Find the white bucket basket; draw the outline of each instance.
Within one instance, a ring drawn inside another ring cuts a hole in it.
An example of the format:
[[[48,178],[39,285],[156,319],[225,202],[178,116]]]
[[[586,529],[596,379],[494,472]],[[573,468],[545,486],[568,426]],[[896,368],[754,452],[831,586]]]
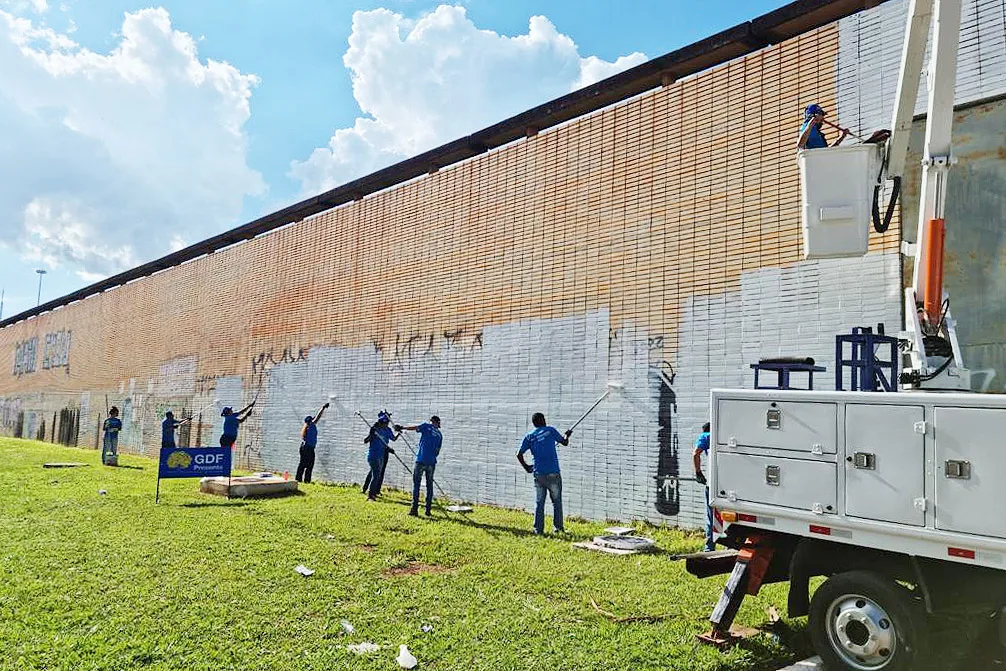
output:
[[[863,256],[867,253],[874,187],[877,183],[880,167],[880,147],[874,143],[851,146],[804,150],[798,152],[801,182],[804,258],[809,259]]]

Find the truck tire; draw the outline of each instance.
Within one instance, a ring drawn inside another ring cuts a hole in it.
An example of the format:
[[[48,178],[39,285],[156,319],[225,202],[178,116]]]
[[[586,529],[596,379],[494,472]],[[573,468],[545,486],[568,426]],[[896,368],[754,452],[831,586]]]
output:
[[[868,571],[850,571],[833,576],[817,589],[812,599],[809,616],[809,628],[814,647],[830,671],[896,671],[921,669],[925,667],[927,641],[925,613],[910,591],[886,576]]]

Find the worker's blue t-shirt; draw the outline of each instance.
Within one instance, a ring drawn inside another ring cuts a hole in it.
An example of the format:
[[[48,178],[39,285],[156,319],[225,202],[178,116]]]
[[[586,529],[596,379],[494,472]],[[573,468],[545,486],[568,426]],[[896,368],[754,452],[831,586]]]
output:
[[[386,444],[397,439],[392,429],[386,425],[375,429],[374,433],[369,445],[368,456],[368,461],[380,461],[384,459],[385,454]]]
[[[178,423],[177,420],[166,418],[162,422],[162,443],[174,444],[174,430]]]
[[[710,446],[710,432],[702,432],[698,438],[695,443],[695,449],[699,450],[705,453],[708,453]]]
[[[312,422],[312,423],[306,425],[303,434],[303,440],[306,447],[315,447],[317,442],[318,429],[316,424]]]
[[[421,434],[418,450],[415,463],[427,465],[435,465],[442,445],[442,436],[441,431],[430,423],[429,422],[419,425],[415,430]]]
[[[522,454],[530,449],[533,456],[534,462],[533,474],[538,475],[559,474],[560,470],[556,448],[556,443],[563,440],[563,436],[553,427],[537,427],[525,436],[518,454]]]
[[[117,417],[108,417],[103,424],[103,430],[107,433],[116,433],[120,431],[122,427],[122,421]]]
[[[240,423],[236,413],[233,413],[224,417],[223,428],[223,435],[228,436],[237,436]]]
[[[818,125],[811,129],[804,148],[811,149],[826,148],[828,145],[827,141],[820,129],[820,125]],[[807,120],[802,124],[800,131],[801,138],[811,120]]]

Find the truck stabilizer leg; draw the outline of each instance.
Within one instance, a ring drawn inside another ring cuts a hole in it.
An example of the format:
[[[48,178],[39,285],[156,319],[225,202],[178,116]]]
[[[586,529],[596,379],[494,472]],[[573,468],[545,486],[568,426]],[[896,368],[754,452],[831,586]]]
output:
[[[769,538],[758,534],[751,534],[745,541],[737,557],[737,561],[714,610],[709,619],[712,624],[710,632],[698,636],[700,641],[721,647],[729,645],[739,637],[731,633],[731,627],[746,594],[756,595],[759,591],[775,550]]]

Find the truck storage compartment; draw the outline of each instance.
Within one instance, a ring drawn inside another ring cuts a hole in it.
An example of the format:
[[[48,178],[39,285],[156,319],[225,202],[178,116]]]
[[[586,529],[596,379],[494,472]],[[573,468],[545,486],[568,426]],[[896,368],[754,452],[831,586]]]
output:
[[[939,407],[934,410],[936,458],[935,468],[936,490],[936,527],[942,530],[1006,538],[1006,426],[1006,409],[992,409]]]
[[[846,473],[846,514],[860,518],[921,526],[925,524],[924,488],[925,482],[925,440],[918,424],[925,420],[924,407],[918,406],[847,404],[845,417],[846,433],[845,465]]]
[[[718,401],[716,435],[716,444],[731,447],[752,448],[767,448],[819,454],[835,454],[837,439],[837,407],[835,403],[792,402],[723,399]]]
[[[836,513],[837,469],[835,464],[821,461],[726,453],[719,451],[715,457],[715,487],[719,497],[826,513]]]

